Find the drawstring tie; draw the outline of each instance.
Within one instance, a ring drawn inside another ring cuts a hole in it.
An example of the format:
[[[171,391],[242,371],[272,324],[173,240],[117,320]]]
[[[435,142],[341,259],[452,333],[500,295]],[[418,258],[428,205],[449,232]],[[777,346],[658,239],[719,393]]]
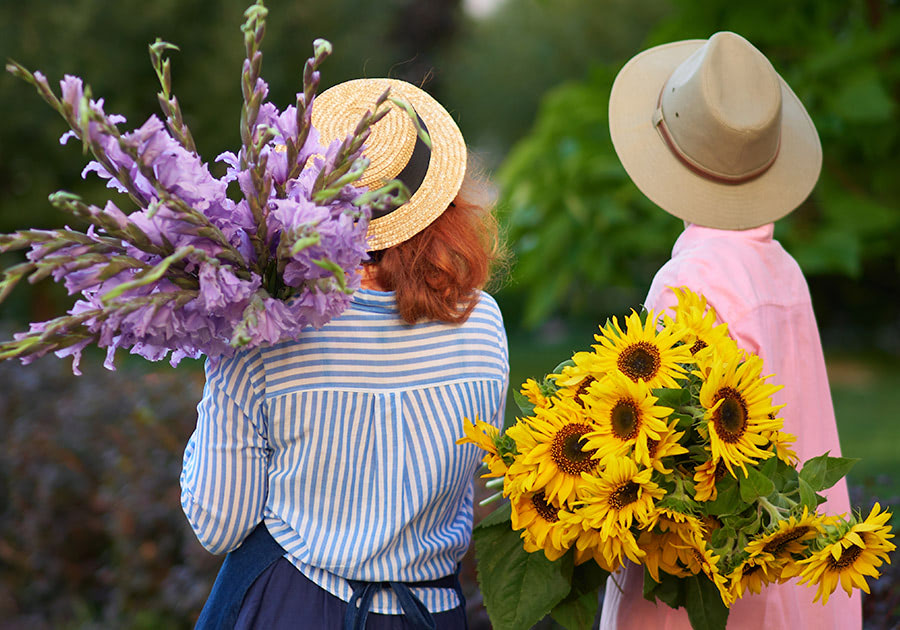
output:
[[[344,618],[343,630],[364,630],[368,613],[375,595],[379,590],[390,589],[396,594],[406,617],[416,630],[435,630],[436,624],[431,614],[419,598],[415,596],[407,583],[391,581],[385,582],[365,582],[348,580],[353,590],[353,594],[348,604]],[[458,588],[458,579],[456,574],[430,582],[416,584],[417,587]]]

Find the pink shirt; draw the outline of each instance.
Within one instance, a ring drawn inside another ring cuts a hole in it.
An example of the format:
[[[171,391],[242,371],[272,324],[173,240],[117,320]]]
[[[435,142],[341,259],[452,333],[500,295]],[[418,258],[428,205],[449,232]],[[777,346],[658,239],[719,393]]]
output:
[[[776,404],[784,403],[784,430],[798,437],[794,447],[801,462],[826,452],[839,457],[840,447],[822,349],[807,284],[796,261],[773,238],[774,224],[743,231],[730,231],[688,225],[675,244],[671,259],[655,275],[644,306],[658,313],[678,303],[669,286],[685,286],[704,295],[740,346],[764,359],[764,374],[775,374],[768,382],[786,386],[773,397]],[[813,600],[817,589],[792,582],[768,587],[759,595],[747,594],[732,605],[727,630],[768,630],[812,628],[819,630],[854,630],[862,627],[861,598],[856,590],[851,598],[839,587],[825,606]],[[642,595],[642,569],[633,564],[609,579],[604,600],[601,629],[621,629],[690,630],[687,612],[645,600]],[[839,514],[849,512],[849,499],[845,480],[823,493],[829,499],[819,507],[820,513]]]

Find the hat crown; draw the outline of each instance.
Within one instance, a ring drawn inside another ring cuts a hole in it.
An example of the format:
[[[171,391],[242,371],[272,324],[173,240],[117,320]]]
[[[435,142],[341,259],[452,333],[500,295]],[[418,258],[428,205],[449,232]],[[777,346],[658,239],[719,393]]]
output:
[[[782,93],[779,77],[766,57],[744,38],[734,33],[722,32],[716,34],[676,68],[667,81],[660,96],[660,116],[679,156],[709,176],[731,179],[749,178],[761,173],[774,161],[779,149],[782,111]]]
[[[352,184],[356,187],[377,188],[398,175],[410,159],[416,143],[417,131],[409,115],[389,99],[385,104],[388,110],[386,115],[370,127],[363,154],[371,161],[362,176]],[[406,100],[402,82],[387,80],[371,80],[375,88],[358,94],[357,99],[339,99],[340,116],[319,116],[321,108],[332,109],[336,103],[321,104],[319,108],[313,107],[313,123],[319,132],[321,142],[326,146],[336,140],[343,140],[367,111],[374,111],[377,99],[385,89],[390,88],[392,98]]]

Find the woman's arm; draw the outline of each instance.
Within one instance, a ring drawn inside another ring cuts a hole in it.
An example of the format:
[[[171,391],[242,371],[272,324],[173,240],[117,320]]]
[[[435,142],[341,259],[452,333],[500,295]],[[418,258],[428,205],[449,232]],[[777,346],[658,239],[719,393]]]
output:
[[[262,519],[267,490],[267,446],[264,395],[264,375],[259,353],[255,351],[246,351],[214,363],[207,361],[206,369],[207,381],[198,409],[198,422],[185,450],[181,480],[181,499],[183,509],[201,544],[212,553],[225,553],[236,548]]]

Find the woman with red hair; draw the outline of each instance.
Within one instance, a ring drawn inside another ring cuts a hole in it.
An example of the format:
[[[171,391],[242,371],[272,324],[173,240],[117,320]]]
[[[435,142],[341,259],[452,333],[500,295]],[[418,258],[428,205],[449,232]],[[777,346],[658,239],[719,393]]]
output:
[[[370,163],[361,184],[376,187],[386,180],[399,179],[411,193],[408,201],[394,210],[373,215],[368,231],[371,260],[361,269],[361,284],[346,312],[319,329],[304,330],[298,340],[243,352],[207,367],[207,383],[198,410],[198,425],[186,448],[182,480],[182,506],[201,543],[213,553],[228,553],[197,628],[466,628],[465,603],[456,574],[471,537],[474,475],[480,458],[473,444],[457,445],[466,420],[480,419],[501,427],[508,379],[508,356],[502,318],[494,300],[481,290],[502,255],[496,221],[480,196],[477,180],[466,176],[467,154],[463,138],[449,114],[425,92],[407,83],[386,79],[365,79],[340,84],[317,97],[312,122],[326,144],[346,136],[384,90],[410,107],[396,106],[373,127],[364,152]]]

